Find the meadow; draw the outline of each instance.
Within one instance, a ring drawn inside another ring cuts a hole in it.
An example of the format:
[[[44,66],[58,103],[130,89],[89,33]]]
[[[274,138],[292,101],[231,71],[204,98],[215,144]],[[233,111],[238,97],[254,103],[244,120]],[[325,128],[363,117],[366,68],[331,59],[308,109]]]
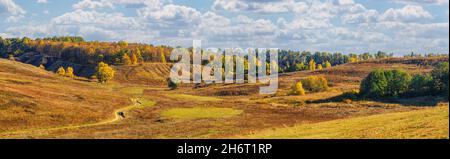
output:
[[[83,138],[92,139],[126,138],[130,139],[203,138],[300,138],[305,139],[316,138],[321,139],[350,138],[367,139],[380,138],[384,139],[427,138],[449,138],[449,122],[448,101],[441,97],[431,96],[404,98],[389,100],[334,100],[347,92],[359,89],[361,81],[375,68],[393,69],[400,68],[412,74],[432,72],[433,67],[430,63],[448,61],[448,57],[440,58],[394,58],[362,61],[343,64],[320,70],[305,70],[280,74],[280,87],[276,95],[259,95],[259,84],[215,84],[198,87],[191,85],[181,85],[175,90],[168,89],[166,81],[171,64],[154,62],[133,66],[114,66],[116,77],[104,85],[82,77],[71,78],[60,76],[52,72],[30,65],[0,58],[0,138]],[[302,96],[290,94],[292,86],[295,82],[309,76],[323,76],[328,80],[329,90],[320,92],[308,92]]]

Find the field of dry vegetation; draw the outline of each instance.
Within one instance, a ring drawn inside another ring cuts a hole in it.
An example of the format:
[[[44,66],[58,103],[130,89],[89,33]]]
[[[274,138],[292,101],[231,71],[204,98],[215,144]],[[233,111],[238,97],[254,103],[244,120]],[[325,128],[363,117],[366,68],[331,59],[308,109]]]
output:
[[[116,66],[117,74],[115,79],[107,84],[98,84],[82,78],[73,79],[59,76],[33,66],[11,61],[0,59],[0,138],[139,138],[347,138],[449,138],[449,122],[448,101],[433,96],[383,101],[364,100],[352,101],[332,100],[337,96],[359,88],[360,81],[376,68],[392,69],[400,68],[412,74],[430,72],[433,68],[430,63],[449,60],[445,58],[408,58],[365,61],[346,64],[323,70],[294,72],[280,75],[279,90],[276,95],[259,95],[259,86],[252,84],[238,85],[234,84],[220,85],[212,85],[196,88],[190,85],[182,85],[176,90],[169,90],[165,80],[169,74],[170,64],[148,63],[136,66]],[[303,96],[289,95],[292,85],[297,81],[312,75],[324,76],[328,80],[330,88],[326,92],[308,93]]]

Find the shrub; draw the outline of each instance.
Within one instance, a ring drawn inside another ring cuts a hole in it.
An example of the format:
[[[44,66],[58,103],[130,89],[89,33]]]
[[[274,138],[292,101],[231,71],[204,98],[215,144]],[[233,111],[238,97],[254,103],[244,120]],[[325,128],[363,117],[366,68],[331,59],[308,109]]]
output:
[[[304,88],[309,91],[312,92],[318,92],[327,91],[329,89],[328,84],[328,80],[327,82],[326,78],[317,76],[309,76],[308,78],[301,80],[301,84],[302,83]]]
[[[59,75],[64,76],[65,76],[66,73],[64,68],[63,67],[59,67],[56,73]]]
[[[302,82],[298,82],[293,86],[291,94],[296,95],[301,95],[299,96],[305,95],[305,90],[304,90]]]

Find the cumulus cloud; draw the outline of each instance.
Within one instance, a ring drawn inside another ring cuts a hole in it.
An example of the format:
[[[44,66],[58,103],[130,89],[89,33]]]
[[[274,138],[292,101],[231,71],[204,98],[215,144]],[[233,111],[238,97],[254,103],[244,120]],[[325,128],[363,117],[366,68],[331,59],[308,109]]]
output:
[[[18,5],[13,1],[11,0],[0,0],[0,14],[9,14],[16,15],[25,14],[26,12]]]
[[[137,8],[144,7],[150,7],[156,9],[163,6],[163,5],[171,2],[171,0],[83,0],[71,6],[75,9],[88,9],[109,8],[114,8],[118,5],[124,5],[128,7],[133,7]]]
[[[447,4],[450,2],[447,0],[389,0],[389,1],[398,3],[415,4],[426,4],[443,5]]]
[[[414,5],[408,5],[404,7],[399,9],[394,9],[392,8],[387,10],[380,18],[380,20],[385,21],[389,21],[406,22],[417,21],[425,19],[432,19],[433,17],[431,14],[420,6]]]
[[[170,0],[81,0],[72,6],[74,10],[52,18],[48,23],[40,24],[32,23],[9,27],[4,31],[9,35],[38,37],[60,35],[81,35],[87,39],[108,41],[127,40],[133,42],[157,43],[175,46],[189,46],[193,39],[203,39],[206,46],[223,47],[271,47],[295,49],[305,49],[313,51],[328,51],[361,52],[384,50],[410,52],[416,50],[425,50],[431,52],[448,52],[448,21],[436,22],[434,15],[426,10],[422,4],[441,4],[439,0],[420,1],[416,0],[401,0],[404,4],[397,8],[390,8],[385,11],[370,9],[354,0],[223,0],[215,0],[210,9],[205,11],[194,7],[177,4]],[[124,6],[135,11],[135,14],[124,14],[118,8]],[[1,3],[12,0],[0,0]],[[394,2],[400,2],[400,0],[390,0]],[[11,17],[9,21],[15,21]]]

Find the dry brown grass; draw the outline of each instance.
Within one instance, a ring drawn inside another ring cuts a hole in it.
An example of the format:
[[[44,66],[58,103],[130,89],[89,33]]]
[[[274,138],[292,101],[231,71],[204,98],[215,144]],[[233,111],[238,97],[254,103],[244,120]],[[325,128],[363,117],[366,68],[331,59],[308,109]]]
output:
[[[22,99],[21,108],[36,103],[35,112],[45,112],[36,108],[62,108],[47,112],[57,114],[64,110],[62,118],[80,118],[75,115],[86,112],[90,112],[100,116],[111,115],[112,109],[128,104],[119,105],[117,101],[109,101],[104,95],[118,96],[123,97],[125,102],[126,96],[138,96],[156,102],[156,106],[132,110],[126,115],[131,117],[112,124],[66,130],[26,132],[0,137],[9,138],[230,138],[240,135],[253,134],[264,130],[282,127],[290,127],[303,124],[310,124],[375,115],[422,110],[427,108],[406,102],[400,103],[391,103],[372,101],[354,101],[346,103],[342,101],[330,102],[306,102],[321,100],[335,97],[359,87],[359,81],[373,69],[378,68],[402,68],[411,72],[427,72],[431,70],[430,65],[423,66],[400,60],[394,59],[388,62],[378,61],[355,63],[339,66],[321,71],[306,71],[287,74],[281,76],[279,94],[270,96],[264,95],[258,95],[259,86],[252,84],[238,85],[234,84],[226,85],[211,85],[206,87],[195,89],[191,86],[186,86],[174,91],[169,91],[164,84],[151,83],[152,87],[145,87],[146,83],[139,83],[138,78],[132,73],[126,79],[125,76],[119,77],[115,80],[123,83],[117,85],[97,87],[90,83],[75,81],[59,77],[43,72],[32,73],[34,69],[25,67],[32,70],[31,73],[24,70],[10,70],[0,69],[0,77],[8,80],[0,80],[0,86],[9,88],[3,95],[14,96]],[[229,109],[242,110],[240,114],[224,118],[195,118],[184,120],[171,119],[161,114],[166,111],[176,109],[191,109],[198,107],[221,108]],[[324,75],[330,82],[330,91],[308,94],[304,96],[288,96],[287,94],[293,82],[311,75]],[[150,67],[146,65],[142,66],[135,66],[118,69],[126,72],[131,72],[144,69],[138,67]],[[48,125],[49,120],[42,120],[36,127]],[[84,101],[70,102],[74,100],[76,95],[82,96]],[[30,115],[23,119],[32,122],[37,119]],[[15,72],[26,72],[19,78],[15,78]],[[173,98],[173,94],[181,95],[185,98]],[[8,123],[7,127],[21,128]],[[54,104],[48,106],[41,104],[46,102]],[[91,106],[89,110],[84,111],[87,105]],[[426,130],[417,130],[417,132],[430,132]],[[7,68],[14,64],[8,63]],[[62,86],[65,81],[69,84]],[[163,78],[162,74],[156,78]],[[10,78],[17,81],[8,81]],[[198,96],[211,96],[209,97],[197,97]],[[27,122],[15,122],[22,124]],[[57,94],[56,99],[52,97]],[[11,115],[11,111],[6,114]]]
[[[111,116],[113,110],[129,104],[130,103],[127,97],[96,86],[96,84],[74,80],[56,75],[33,66],[0,59],[0,132],[9,131],[67,125],[96,122]]]

